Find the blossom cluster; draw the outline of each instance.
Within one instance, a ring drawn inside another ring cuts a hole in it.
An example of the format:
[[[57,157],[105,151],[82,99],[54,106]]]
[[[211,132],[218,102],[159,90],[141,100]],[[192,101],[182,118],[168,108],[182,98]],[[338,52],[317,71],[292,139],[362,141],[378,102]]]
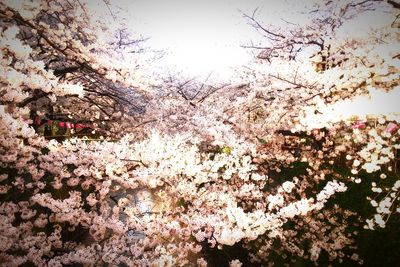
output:
[[[341,112],[349,105],[346,98],[357,102],[366,92],[375,97],[380,90],[398,95],[398,47],[390,44],[398,40],[396,23],[380,25],[361,36],[348,39],[341,32],[343,24],[368,11],[383,12],[394,21],[398,17],[388,3],[363,1],[353,5],[329,1],[314,4],[319,12],[312,12],[308,26],[292,25],[270,40],[272,47],[263,52],[270,56],[268,64],[258,62],[250,73],[243,72],[243,83],[228,85],[200,85],[204,90],[189,100],[181,88],[165,83],[156,88],[144,82],[127,63],[134,59],[121,48],[114,48],[117,43],[105,23],[93,22],[85,1],[5,1],[1,2],[0,101],[0,263],[10,266],[32,264],[39,266],[85,265],[170,266],[206,266],[213,260],[207,257],[207,251],[219,252],[233,246],[246,250],[248,258],[229,258],[229,266],[244,266],[248,263],[268,264],[271,254],[278,255],[289,265],[297,256],[318,264],[321,254],[327,252],[329,261],[353,260],[362,263],[355,246],[354,220],[360,220],[360,215],[334,202],[356,183],[371,183],[371,195],[367,200],[376,211],[365,220],[365,228],[385,227],[388,220],[398,212],[400,185],[397,166],[400,134],[397,106],[365,112]],[[80,116],[92,122],[95,129],[105,128],[106,135],[94,140],[84,137],[50,139],[36,132],[32,114],[43,116],[65,111],[69,117]],[[146,102],[145,111],[136,113],[120,104],[132,104],[133,100]],[[137,88],[137,98],[123,99],[121,93],[125,87]],[[333,18],[328,24],[325,15]]]

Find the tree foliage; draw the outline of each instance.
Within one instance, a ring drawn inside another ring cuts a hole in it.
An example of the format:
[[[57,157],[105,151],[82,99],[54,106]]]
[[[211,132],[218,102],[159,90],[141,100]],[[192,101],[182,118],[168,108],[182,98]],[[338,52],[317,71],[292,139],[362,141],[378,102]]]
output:
[[[83,1],[41,1],[3,1],[0,5],[1,31],[0,114],[0,261],[9,267],[32,263],[37,266],[59,266],[68,265],[99,266],[107,263],[114,266],[207,266],[224,253],[234,258],[226,258],[222,264],[234,266],[264,266],[271,262],[291,264],[296,261],[363,263],[356,246],[357,235],[362,227],[373,230],[397,219],[400,183],[398,160],[399,142],[399,111],[394,100],[399,91],[399,5],[393,1],[324,1],[308,2],[303,13],[307,20],[276,25],[265,24],[257,18],[257,12],[244,18],[265,36],[265,44],[247,46],[259,52],[257,62],[246,72],[241,70],[242,80],[240,84],[228,83],[214,84],[176,77],[144,79],[134,63],[142,59],[129,51],[144,40],[132,38],[121,24],[110,28],[106,21],[93,21],[94,16]],[[59,140],[45,137],[33,128],[35,117],[44,117],[60,113],[87,121],[98,139],[70,137]],[[383,20],[354,36],[345,34],[348,26],[364,16],[383,15]],[[345,202],[346,190],[367,198],[361,207]],[[371,105],[371,110],[349,109],[361,101]],[[363,185],[363,192],[354,192],[358,184]]]

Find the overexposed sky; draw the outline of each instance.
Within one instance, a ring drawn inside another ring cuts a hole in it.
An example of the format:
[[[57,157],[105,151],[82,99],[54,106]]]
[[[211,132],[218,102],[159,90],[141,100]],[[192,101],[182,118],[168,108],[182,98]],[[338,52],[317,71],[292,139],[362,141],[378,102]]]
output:
[[[245,42],[251,38],[251,33],[254,33],[241,17],[237,5],[229,5],[224,1],[181,1],[177,0],[157,1],[152,0],[148,1],[134,1],[138,4],[131,3],[133,6],[131,14],[141,22],[138,26],[136,30],[151,36],[150,43],[154,47],[162,49],[167,49],[170,53],[163,59],[163,63],[167,66],[178,70],[182,69],[186,73],[194,75],[202,75],[211,71],[220,72],[224,72],[231,66],[237,66],[245,63],[249,58],[246,51],[240,48],[240,44]]]
[[[126,24],[129,30],[138,36],[151,37],[145,44],[153,49],[166,51],[166,55],[147,67],[150,70],[158,72],[171,73],[181,72],[185,75],[202,79],[212,72],[212,79],[220,80],[231,79],[235,74],[232,70],[246,64],[255,57],[249,51],[240,46],[252,42],[257,45],[263,38],[248,22],[243,16],[241,12],[251,15],[257,8],[256,18],[264,25],[271,24],[288,27],[289,23],[306,25],[311,6],[319,0],[300,1],[296,0],[113,0],[109,6],[105,5],[105,0],[87,0],[89,7],[106,16],[112,13]],[[385,21],[385,12],[379,18],[371,19],[371,14],[366,13],[356,21],[351,21],[343,26],[339,35],[353,36],[365,33],[371,26]],[[265,40],[261,43],[266,44]]]
[[[297,1],[289,0],[274,1],[256,0],[241,1],[237,0],[195,0],[118,0],[110,6],[111,11],[120,18],[124,17],[127,25],[130,30],[145,37],[152,37],[146,44],[157,50],[164,50],[168,53],[160,60],[154,63],[156,68],[166,71],[171,70],[172,72],[181,71],[184,75],[200,77],[205,77],[212,72],[212,76],[221,80],[230,78],[234,74],[232,69],[245,64],[254,57],[240,45],[249,44],[251,40],[257,43],[261,37],[242,15],[240,11],[250,15],[258,7],[257,15],[264,21],[275,21],[278,17],[277,9],[281,11],[282,17],[290,13],[291,9]],[[101,0],[97,9],[106,13],[110,11]]]

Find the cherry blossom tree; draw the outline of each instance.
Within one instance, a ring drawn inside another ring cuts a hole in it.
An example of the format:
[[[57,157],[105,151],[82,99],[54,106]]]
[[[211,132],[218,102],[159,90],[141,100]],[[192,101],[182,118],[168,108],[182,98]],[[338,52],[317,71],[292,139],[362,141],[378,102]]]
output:
[[[225,253],[231,249],[238,250],[246,256],[226,260],[223,264],[233,266],[266,265],[278,257],[286,265],[302,258],[317,265],[325,253],[329,262],[361,262],[355,243],[354,221],[368,228],[384,227],[398,213],[399,171],[398,165],[399,111],[389,100],[387,109],[379,107],[373,112],[343,112],[368,94],[384,98],[399,95],[398,4],[392,1],[315,1],[305,6],[307,20],[302,23],[285,22],[285,26],[263,25],[256,13],[244,17],[266,37],[267,45],[249,45],[260,51],[257,62],[246,71],[238,70],[244,78],[238,83],[215,83],[172,77],[147,81],[132,62],[142,62],[128,51],[143,41],[132,37],[122,25],[110,27],[106,21],[92,21],[94,16],[83,1],[3,1],[0,5],[1,28],[0,193],[0,261],[7,265],[16,266],[30,263],[39,266],[82,265],[87,266],[206,266],[213,263],[209,253]],[[44,137],[33,128],[32,114],[45,115],[50,112],[59,112],[87,119],[93,123],[96,131],[105,131],[101,141],[75,137],[58,140]],[[348,189],[359,183],[373,184],[368,201],[377,211],[366,218],[341,203],[341,198]],[[346,26],[363,16],[379,15],[384,12],[385,20],[356,36],[345,35]]]

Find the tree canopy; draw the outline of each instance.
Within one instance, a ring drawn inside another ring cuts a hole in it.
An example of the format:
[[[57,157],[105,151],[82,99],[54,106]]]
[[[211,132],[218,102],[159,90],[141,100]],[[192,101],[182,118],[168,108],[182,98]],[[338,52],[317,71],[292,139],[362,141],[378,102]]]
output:
[[[96,20],[86,1],[61,0],[7,1],[0,2],[0,84],[0,262],[6,266],[176,266],[254,266],[308,264],[376,264],[370,256],[359,252],[368,240],[367,234],[376,236],[386,227],[398,235],[400,178],[399,159],[400,112],[399,107],[399,3],[389,0],[309,1],[297,12],[303,16],[303,21],[266,22],[255,13],[243,15],[243,19],[263,36],[263,43],[243,45],[256,54],[254,62],[245,68],[238,68],[236,81],[203,81],[178,75],[145,75],[140,71],[149,59],[141,46],[146,38],[136,38],[123,23]],[[380,19],[350,36],[348,29],[374,16]],[[400,258],[397,243],[388,254],[386,264],[395,264]]]

